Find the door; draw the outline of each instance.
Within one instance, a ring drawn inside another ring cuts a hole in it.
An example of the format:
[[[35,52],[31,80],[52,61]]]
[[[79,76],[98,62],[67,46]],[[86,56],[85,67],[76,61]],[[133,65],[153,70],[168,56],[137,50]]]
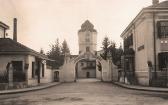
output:
[[[54,80],[55,82],[59,82],[59,71],[55,71],[57,72],[54,72]]]
[[[40,83],[40,72],[41,74],[40,69],[41,69],[40,65],[40,61],[38,61],[37,64],[37,71],[38,83]]]
[[[87,79],[88,78],[90,78],[90,73],[88,71],[86,74]]]

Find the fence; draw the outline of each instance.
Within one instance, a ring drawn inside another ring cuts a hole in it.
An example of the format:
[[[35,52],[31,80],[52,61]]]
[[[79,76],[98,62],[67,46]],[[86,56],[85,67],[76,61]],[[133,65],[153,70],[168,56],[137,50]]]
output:
[[[149,82],[151,86],[163,87],[167,87],[168,81],[168,68],[162,68],[155,71],[151,68],[150,71],[150,81]]]
[[[8,75],[7,71],[3,70],[4,71],[0,71],[0,83],[8,83]]]
[[[22,71],[15,71],[14,69],[13,74],[13,88],[24,87],[20,85],[24,84],[22,85],[24,85],[25,88],[26,82],[26,73]],[[9,74],[7,70],[0,70],[0,90],[4,90],[9,89]]]

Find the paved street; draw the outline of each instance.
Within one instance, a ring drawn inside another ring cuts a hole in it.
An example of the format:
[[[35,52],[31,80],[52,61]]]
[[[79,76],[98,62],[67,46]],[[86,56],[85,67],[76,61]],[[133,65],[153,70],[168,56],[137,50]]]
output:
[[[80,80],[76,83],[66,83],[42,90],[31,92],[7,95],[0,95],[0,105],[167,105],[168,103],[168,93],[147,92],[143,91],[130,90],[123,88],[117,86],[109,83],[103,83],[99,81],[95,80]]]

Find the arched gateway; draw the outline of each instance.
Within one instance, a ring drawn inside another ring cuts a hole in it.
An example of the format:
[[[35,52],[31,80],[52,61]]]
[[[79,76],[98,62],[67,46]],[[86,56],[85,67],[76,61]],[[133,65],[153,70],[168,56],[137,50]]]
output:
[[[78,32],[79,50],[79,55],[73,56],[75,55],[66,54],[65,59],[64,65],[61,67],[60,74],[60,81],[65,82],[71,82],[75,81],[79,78],[96,78],[101,79],[106,81],[110,81],[112,77],[112,71],[111,71],[113,63],[109,60],[106,61],[100,58],[102,57],[98,56],[97,55],[97,48],[96,50],[97,44],[97,32],[94,28],[94,25],[87,20],[81,25],[81,29]]]

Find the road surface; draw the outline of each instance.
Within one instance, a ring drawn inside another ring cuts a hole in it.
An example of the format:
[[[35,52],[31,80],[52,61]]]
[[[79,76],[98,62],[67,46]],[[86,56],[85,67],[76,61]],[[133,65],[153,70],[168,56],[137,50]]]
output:
[[[58,85],[54,87],[49,88],[42,90],[29,92],[16,94],[4,95],[0,95],[0,105],[168,105],[168,93],[149,92],[143,91],[131,90],[119,87],[115,85],[108,83],[103,83],[99,81],[93,80],[89,79],[91,80],[80,80],[76,83],[66,83]]]

